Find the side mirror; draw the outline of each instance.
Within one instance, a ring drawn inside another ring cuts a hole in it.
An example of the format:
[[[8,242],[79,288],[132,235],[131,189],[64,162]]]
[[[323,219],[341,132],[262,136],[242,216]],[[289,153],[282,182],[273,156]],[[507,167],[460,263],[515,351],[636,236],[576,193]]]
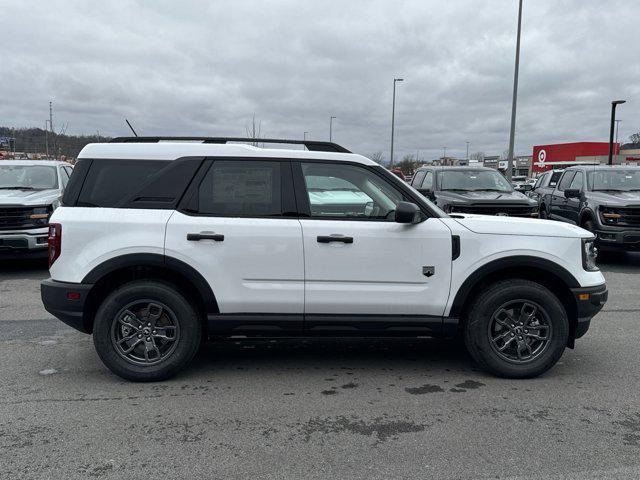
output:
[[[399,202],[396,207],[395,214],[395,222],[399,223],[410,224],[416,224],[422,222],[422,215],[418,206],[413,203],[407,202]]]
[[[565,198],[569,199],[570,198],[579,198],[580,196],[580,190],[578,189],[566,189],[565,191],[564,189],[564,194]]]
[[[418,189],[419,193],[420,193],[427,198],[431,200],[434,200],[435,198],[434,192],[432,190],[428,189]]]

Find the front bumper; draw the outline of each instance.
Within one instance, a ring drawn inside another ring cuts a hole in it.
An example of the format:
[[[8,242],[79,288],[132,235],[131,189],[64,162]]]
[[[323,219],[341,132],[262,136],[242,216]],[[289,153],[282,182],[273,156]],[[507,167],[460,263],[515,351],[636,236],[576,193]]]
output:
[[[602,309],[608,298],[608,291],[605,284],[601,284],[593,287],[583,287],[571,289],[573,295],[576,303],[576,308],[577,318],[576,329],[574,338],[579,338],[585,334],[589,328],[591,319]]]
[[[41,296],[45,309],[54,316],[71,327],[84,333],[91,333],[91,329],[89,325],[85,320],[84,316],[86,304],[89,292],[93,286],[92,284],[84,284],[60,282],[48,279],[41,282]]]
[[[640,230],[622,229],[598,229],[595,233],[597,237],[597,244],[598,248],[628,250],[633,251],[640,250]]]
[[[8,256],[13,256],[22,258],[25,254],[35,254],[43,257],[47,257],[47,248],[48,226],[42,228],[23,230],[14,230],[6,231],[0,230],[0,255],[4,258]]]

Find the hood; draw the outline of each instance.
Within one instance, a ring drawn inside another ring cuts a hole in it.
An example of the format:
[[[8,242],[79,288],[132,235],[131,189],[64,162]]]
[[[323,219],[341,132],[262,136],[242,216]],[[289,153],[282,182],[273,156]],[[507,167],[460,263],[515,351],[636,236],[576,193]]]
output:
[[[532,205],[537,204],[525,195],[517,191],[509,192],[481,191],[443,191],[441,190],[436,192],[436,198],[452,202],[466,203],[468,202],[481,203],[485,202],[493,204],[503,202],[513,204]]]
[[[572,224],[548,220],[513,217],[505,217],[463,214],[457,214],[453,215],[457,222],[475,233],[486,234],[518,235],[552,237],[588,238],[594,236],[590,232]]]
[[[61,191],[57,189],[37,190],[19,190],[21,189],[4,190],[0,189],[0,206],[5,205],[15,205],[32,206],[47,205],[52,203],[61,197]]]
[[[601,191],[588,191],[588,198],[603,205],[613,205],[622,206],[630,204],[640,205],[640,191],[617,192],[609,191],[611,192]]]

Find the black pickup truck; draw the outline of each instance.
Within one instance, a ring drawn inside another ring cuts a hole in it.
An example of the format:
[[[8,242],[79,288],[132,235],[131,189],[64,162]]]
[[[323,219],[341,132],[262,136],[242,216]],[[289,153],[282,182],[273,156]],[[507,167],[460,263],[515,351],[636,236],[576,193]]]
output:
[[[494,169],[482,167],[428,166],[419,168],[414,175],[411,185],[425,196],[433,201],[447,213],[462,213],[525,217],[538,217],[538,202],[517,191],[512,186],[503,175]]]
[[[546,206],[545,214],[548,218],[575,224],[593,232],[597,238],[597,244],[600,248],[611,249],[640,250],[640,167],[632,166],[575,166],[565,170],[550,198],[550,204]]]

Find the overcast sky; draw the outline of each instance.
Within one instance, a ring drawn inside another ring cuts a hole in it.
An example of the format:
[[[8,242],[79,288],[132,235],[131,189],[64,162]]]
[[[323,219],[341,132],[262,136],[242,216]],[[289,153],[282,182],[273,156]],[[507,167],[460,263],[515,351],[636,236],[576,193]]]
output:
[[[222,1],[155,0],[63,1],[0,0],[0,126],[43,126],[48,114],[48,102],[53,99],[56,130],[67,121],[69,134],[129,135],[124,119],[129,117],[140,135],[243,135],[255,111],[265,137],[301,138],[306,130],[313,139],[329,139],[329,116],[335,115],[333,140],[363,155],[382,150],[389,157],[393,76],[406,79],[398,85],[396,109],[396,158],[420,150],[420,158],[432,159],[440,156],[445,145],[449,154],[465,157],[465,140],[471,143],[470,150],[500,155],[508,145],[517,17],[517,0],[323,1]],[[629,102],[619,108],[621,140],[640,129],[639,2],[618,0],[524,0],[523,29],[516,141],[516,154],[531,154],[532,145],[568,141],[608,141],[610,101],[621,97]]]

